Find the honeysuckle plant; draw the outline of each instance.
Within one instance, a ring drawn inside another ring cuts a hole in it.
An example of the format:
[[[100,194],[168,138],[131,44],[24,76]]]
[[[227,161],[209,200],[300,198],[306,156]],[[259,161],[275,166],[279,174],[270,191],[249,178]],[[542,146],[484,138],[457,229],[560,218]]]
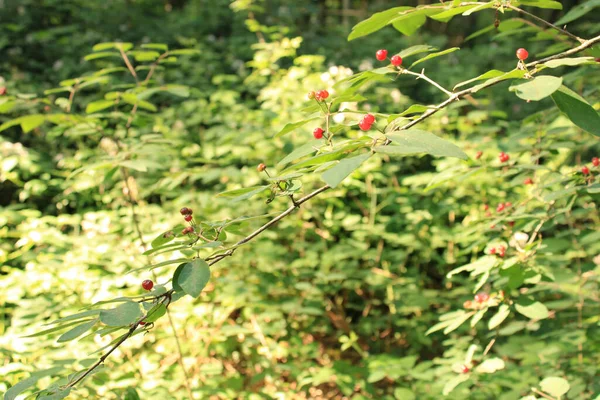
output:
[[[0,130],[19,129],[25,134],[40,130],[58,136],[66,132],[99,138],[105,157],[91,156],[83,169],[70,172],[74,175],[105,169],[112,180],[119,181],[148,264],[129,272],[140,277],[140,287],[127,296],[99,301],[76,314],[61,316],[30,336],[59,334],[57,342],[88,339],[97,336],[111,338],[93,362],[80,363],[78,372],[59,368],[36,373],[10,388],[3,398],[13,400],[44,376],[56,377],[54,384],[33,393],[37,399],[59,399],[74,395],[90,376],[101,370],[105,360],[132,337],[148,333],[185,295],[197,299],[210,281],[212,266],[233,256],[237,250],[324,193],[334,191],[359,169],[373,162],[392,163],[396,157],[427,156],[458,159],[430,182],[431,187],[449,180],[469,181],[485,171],[508,185],[463,219],[464,235],[454,243],[471,253],[471,262],[447,271],[447,285],[464,285],[471,294],[460,309],[440,310],[439,322],[430,327],[426,335],[448,335],[460,329],[466,338],[472,330],[483,330],[485,342],[472,340],[465,352],[450,354],[441,395],[451,395],[456,389],[486,384],[491,375],[508,368],[508,359],[495,355],[496,346],[509,346],[510,333],[526,330],[533,332],[563,312],[573,312],[568,328],[579,335],[561,349],[573,360],[561,375],[554,372],[519,394],[529,399],[589,396],[598,389],[596,381],[599,341],[588,336],[598,329],[599,262],[591,263],[598,230],[599,158],[571,167],[545,161],[562,147],[549,133],[536,130],[535,121],[544,118],[554,130],[584,132],[589,143],[596,143],[600,134],[600,116],[593,102],[586,101],[585,74],[599,74],[598,50],[600,35],[582,39],[563,27],[586,12],[578,5],[554,24],[536,16],[536,9],[561,9],[561,3],[547,0],[473,2],[451,1],[415,7],[397,7],[376,14],[354,26],[349,41],[373,34],[390,24],[403,35],[412,35],[429,19],[444,22],[478,13],[493,13],[496,22],[471,36],[483,36],[498,29],[507,34],[527,26],[539,36],[557,41],[551,54],[541,55],[528,50],[527,42],[515,46],[513,58],[497,60],[503,69],[480,70],[479,75],[446,88],[427,72],[427,63],[440,62],[451,55],[460,59],[459,47],[440,49],[424,44],[395,49],[391,43],[373,51],[374,67],[338,81],[333,87],[310,87],[301,120],[289,122],[273,135],[273,141],[292,134],[306,136],[306,143],[293,149],[281,160],[265,160],[255,168],[263,183],[248,187],[232,187],[217,196],[232,202],[267,202],[276,211],[258,215],[235,215],[219,221],[194,213],[192,202],[180,210],[182,221],[146,244],[139,222],[137,176],[169,162],[169,153],[160,151],[170,143],[153,130],[150,116],[173,96],[186,98],[195,90],[187,86],[163,82],[156,78],[161,69],[176,67],[179,58],[195,56],[194,49],[170,49],[163,44],[100,43],[85,60],[103,66],[90,74],[64,81],[41,96],[2,93],[0,112],[18,115],[1,124]],[[523,125],[520,141],[503,144],[502,151],[492,154],[459,147],[443,126],[430,123],[431,116],[469,107],[486,107],[477,103],[478,92],[506,83],[516,102],[542,102],[549,107]],[[402,86],[406,80],[422,80],[437,91],[437,104],[413,104],[405,108],[374,112],[370,109],[368,89],[381,84]],[[353,351],[363,360],[370,354],[354,331],[348,331],[340,340],[342,353]],[[566,250],[553,249],[554,242],[545,239],[544,230],[548,225],[560,225],[571,243]],[[383,364],[371,363],[375,383],[382,379],[400,379]],[[95,94],[95,99],[84,104],[77,101],[82,92]],[[171,270],[169,281],[159,281],[156,271]],[[186,374],[185,391],[193,399],[192,384]],[[574,74],[581,78],[576,87],[569,84]],[[398,366],[398,370],[410,369],[417,360],[411,360],[410,365]],[[315,175],[324,183],[314,188]],[[597,99],[597,88],[589,94]]]

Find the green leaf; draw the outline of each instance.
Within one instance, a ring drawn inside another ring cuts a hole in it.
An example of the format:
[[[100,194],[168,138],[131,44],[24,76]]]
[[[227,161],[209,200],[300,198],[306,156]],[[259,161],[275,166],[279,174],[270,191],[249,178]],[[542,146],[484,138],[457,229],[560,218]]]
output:
[[[58,338],[57,342],[63,342],[70,341],[80,336],[84,333],[91,329],[98,321],[98,319],[95,319],[77,326],[68,331],[64,333]]]
[[[538,76],[533,79],[521,84],[509,87],[509,91],[514,91],[517,96],[525,100],[539,101],[549,96],[557,90],[559,89],[562,84],[562,78],[551,76]]]
[[[200,50],[196,49],[175,49],[177,50],[172,50],[167,53],[170,55],[195,55],[200,54]]]
[[[153,104],[143,100],[139,99],[135,94],[130,93],[126,93],[122,95],[122,99],[127,103],[133,105],[137,105],[137,107],[151,111],[157,111],[157,108]]]
[[[27,133],[38,127],[44,123],[46,119],[45,115],[39,114],[33,114],[20,118],[20,124],[22,129],[24,133]]]
[[[442,157],[454,157],[467,160],[468,157],[461,149],[452,143],[429,132],[418,129],[410,129],[388,134],[387,137],[400,146],[393,146],[395,150],[400,151],[395,154],[413,154],[424,153]],[[379,147],[375,150],[381,152],[382,147]]]
[[[497,313],[489,320],[488,324],[488,328],[491,330],[495,328],[501,324],[509,315],[510,313],[510,309],[508,305],[504,304],[502,304],[498,309]]]
[[[400,387],[395,389],[394,390],[394,398],[397,400],[415,400],[416,396],[413,391],[407,388],[404,388]]]
[[[425,24],[426,20],[426,14],[425,10],[418,10],[409,14],[393,20],[393,27],[400,32],[406,36],[410,36],[416,32],[421,26]]]
[[[458,385],[468,380],[469,380],[469,374],[460,374],[450,379],[444,386],[443,391],[443,395],[446,396],[452,392]]]
[[[86,320],[84,321],[75,321],[65,324],[57,326],[41,331],[35,333],[24,337],[33,337],[44,336],[50,333],[51,333],[62,330],[68,327],[80,324],[83,322],[87,322],[91,320]]]
[[[412,7],[396,7],[385,11],[373,14],[372,16],[367,19],[362,21],[353,27],[351,32],[348,37],[348,41],[350,41],[360,37],[368,35],[381,29],[385,26],[391,23],[395,19],[401,16],[401,13],[408,13],[416,10]]]
[[[600,7],[600,0],[590,0],[580,4],[579,4],[570,9],[565,15],[555,22],[555,26],[556,25],[560,26],[573,21],[585,15],[597,7]]]
[[[279,137],[291,132],[300,127],[301,127],[310,122],[321,118],[323,117],[315,117],[307,119],[300,121],[286,124],[282,130],[277,133],[274,137]]]
[[[431,59],[451,53],[460,49],[461,48],[455,47],[453,47],[440,52],[433,53],[426,56],[418,60],[411,64],[410,68],[414,67],[416,65]]]
[[[162,303],[158,304],[156,304],[148,311],[147,315],[148,315],[144,320],[145,322],[149,323],[157,321],[160,318],[166,314],[167,310],[166,305]]]
[[[159,56],[160,58],[160,53],[159,53],[155,51],[133,51],[129,54],[133,55],[134,59],[139,62],[152,61],[156,60]]]
[[[56,392],[44,395],[40,395],[37,399],[38,400],[60,400],[66,398],[70,393],[72,388],[70,387],[69,387],[64,389],[60,389]]]
[[[131,387],[128,387],[123,398],[123,400],[141,400],[140,397],[135,388]]]
[[[534,302],[530,300],[526,299],[520,299],[515,306],[516,311],[527,317],[531,319],[539,320],[547,318],[549,314],[547,307],[542,303],[538,302]]]
[[[529,6],[546,9],[551,9],[562,10],[562,5],[560,2],[549,0],[520,0],[520,3],[523,5]]]
[[[167,230],[156,237],[151,243],[151,247],[154,249],[172,241],[175,237],[173,230]]]
[[[184,264],[179,273],[177,279],[177,283],[183,290],[187,294],[194,298],[198,297],[210,279],[210,268],[204,260],[197,258],[191,262]]]
[[[459,327],[465,322],[472,316],[476,313],[473,311],[471,312],[465,312],[462,314],[460,314],[444,329],[443,334],[447,334],[455,330]]]
[[[248,199],[268,189],[269,187],[267,184],[262,186],[255,186],[237,189],[222,192],[216,195],[216,197],[222,197],[230,199],[235,202]]]
[[[87,104],[86,109],[86,113],[90,114],[110,107],[114,105],[115,103],[114,101],[110,100],[99,100]]]
[[[97,315],[100,313],[100,310],[88,310],[82,312],[64,317],[50,322],[44,325],[51,325],[74,320]]]
[[[594,108],[589,105],[586,100],[565,86],[561,86],[557,91],[552,94],[552,98],[561,112],[563,112],[575,125],[584,130],[597,136],[600,136],[600,115]]]
[[[544,66],[550,68],[556,68],[564,66],[576,66],[584,64],[591,64],[595,63],[594,57],[578,57],[576,58],[567,58],[548,61],[539,66]]]
[[[413,55],[437,50],[437,48],[431,46],[425,45],[416,45],[408,48],[404,50],[397,54],[398,55],[404,59]]]
[[[317,145],[311,141],[293,151],[281,160],[276,166],[284,166],[305,156],[313,153],[318,150],[315,148]]]
[[[562,396],[567,393],[570,389],[570,385],[567,380],[559,377],[547,377],[540,382],[540,387],[542,391],[547,393],[557,398]]]
[[[33,386],[43,377],[55,375],[62,371],[64,367],[55,367],[44,370],[38,371],[33,373],[27,378],[17,383],[6,391],[4,395],[4,400],[14,400],[21,393],[25,390]]]
[[[108,326],[127,326],[134,322],[143,315],[141,310],[139,304],[135,302],[127,301],[113,309],[107,310],[102,310],[100,314],[100,321]]]
[[[368,152],[357,156],[341,160],[340,162],[322,174],[321,177],[330,187],[334,188],[340,183],[349,175],[358,168],[359,168],[362,163],[371,157],[372,153]]]
[[[165,52],[168,50],[168,46],[166,44],[160,43],[145,43],[140,46],[141,48],[148,49],[159,50]]]
[[[102,58],[111,57],[121,57],[120,53],[116,52],[101,52],[97,53],[93,53],[85,56],[83,60],[89,61]]]
[[[503,71],[497,70],[491,70],[477,77],[460,83],[455,86],[454,89],[467,85],[473,82],[481,80],[485,80],[498,77],[505,74]]]
[[[462,14],[474,8],[479,7],[478,3],[473,5],[468,5],[456,7],[453,7],[443,12],[434,15],[429,18],[431,18],[438,21],[447,22],[457,15]]]
[[[474,93],[484,88],[489,86],[500,82],[506,80],[515,79],[519,79],[524,77],[526,73],[524,70],[515,69],[515,70],[503,74],[492,78],[487,80],[483,83],[472,87],[471,90]],[[489,71],[489,73],[493,71]],[[484,74],[485,75],[488,73]]]
[[[480,373],[493,373],[497,371],[505,368],[505,362],[500,358],[491,358],[485,360],[477,366],[475,370]]]
[[[128,42],[103,42],[105,43],[100,43],[93,46],[92,50],[95,51],[101,51],[111,49],[123,49],[123,51],[127,51],[133,48],[133,44]]]

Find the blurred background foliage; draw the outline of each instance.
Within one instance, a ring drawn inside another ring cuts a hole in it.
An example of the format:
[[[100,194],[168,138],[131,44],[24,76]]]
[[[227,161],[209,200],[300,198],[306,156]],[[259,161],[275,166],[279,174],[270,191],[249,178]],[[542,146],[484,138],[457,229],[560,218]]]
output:
[[[547,210],[548,201],[539,197],[578,179],[577,166],[600,154],[597,138],[574,127],[555,110],[549,100],[525,104],[501,85],[448,108],[426,123],[429,130],[446,135],[472,157],[482,150],[481,160],[435,159],[429,156],[370,161],[336,190],[325,193],[214,268],[212,280],[198,300],[184,299],[170,307],[196,398],[437,399],[459,373],[470,345],[478,345],[478,358],[492,339],[496,341],[490,352],[507,366],[493,374],[474,374],[450,394],[452,398],[513,399],[525,396],[546,376],[562,376],[570,382],[569,398],[593,398],[600,393],[598,266],[598,206],[591,194],[555,196],[557,212],[543,228],[544,247],[533,263],[544,273],[514,277],[510,287],[517,296],[529,283],[546,282],[529,292],[544,299],[552,317],[539,322],[512,315],[500,331],[462,327],[448,335],[426,333],[444,312],[460,309],[472,297],[477,278],[445,274],[480,257],[495,242],[506,243],[515,230],[531,233],[541,218],[524,205],[537,203],[534,211]],[[349,43],[346,38],[352,26],[374,13],[396,5],[388,1],[344,0],[103,0],[0,0],[0,80],[10,94],[42,94],[62,81],[120,64],[116,59],[83,60],[99,42],[166,43],[171,49],[194,48],[200,53],[182,57],[155,73],[159,83],[190,86],[189,97],[157,95],[153,100],[159,111],[138,116],[126,144],[134,180],[128,189],[111,164],[120,160],[116,144],[97,131],[67,130],[46,123],[25,134],[18,126],[0,133],[0,391],[4,391],[33,372],[58,367],[77,370],[95,360],[93,352],[111,341],[98,335],[78,342],[56,343],[56,335],[29,337],[50,320],[71,314],[93,302],[137,293],[148,272],[130,272],[148,264],[131,218],[126,191],[136,200],[145,241],[180,223],[179,207],[192,207],[197,218],[210,221],[270,213],[288,207],[283,198],[267,205],[260,197],[237,203],[215,197],[216,192],[264,183],[255,166],[263,161],[271,168],[293,149],[312,140],[310,124],[286,137],[272,138],[285,123],[301,119],[307,91],[328,87],[356,72],[374,67],[374,51],[384,47],[393,52],[419,43],[444,48],[459,46],[461,50],[424,65],[428,74],[447,88],[494,68],[505,70],[515,67],[514,50],[526,44],[533,59],[561,50],[560,42],[511,21],[468,42],[466,37],[494,23],[494,12],[484,12],[444,24],[432,21],[411,37],[402,36],[391,27]],[[136,399],[187,398],[169,321],[160,320],[148,334],[130,339],[72,398]],[[428,104],[439,101],[439,93],[424,82],[407,79],[368,86],[361,109],[389,113],[401,112],[413,103]],[[564,82],[598,107],[600,80],[597,66],[565,70]],[[86,105],[101,98],[106,83],[76,93],[72,112],[84,112]],[[517,214],[499,219],[486,217],[484,208],[509,200],[523,206]],[[590,12],[571,27],[585,38],[600,32],[598,12]],[[580,2],[563,0],[564,11],[540,9],[535,14],[553,22]],[[498,168],[496,157],[503,150],[524,167]],[[507,288],[501,278],[482,286],[488,293]],[[174,266],[157,269],[160,283],[169,281]],[[41,102],[19,111],[51,113]],[[317,174],[303,178],[305,189],[320,184]],[[48,386],[53,371],[39,374],[38,387]],[[245,235],[259,224],[251,220],[239,229]],[[0,123],[14,110],[2,102]],[[535,176],[534,187],[522,185],[526,176]],[[123,137],[123,124],[114,125],[115,136]],[[131,83],[126,71],[113,79]],[[155,262],[168,260],[169,254],[155,256]],[[536,168],[539,158],[550,172]],[[577,319],[582,295],[586,305]]]

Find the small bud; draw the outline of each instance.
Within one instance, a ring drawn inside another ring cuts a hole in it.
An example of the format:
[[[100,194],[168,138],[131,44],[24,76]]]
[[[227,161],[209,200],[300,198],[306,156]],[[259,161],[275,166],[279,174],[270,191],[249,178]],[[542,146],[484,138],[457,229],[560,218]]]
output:
[[[264,163],[260,163],[257,167],[257,170],[260,172],[262,172],[266,170],[266,165]]]

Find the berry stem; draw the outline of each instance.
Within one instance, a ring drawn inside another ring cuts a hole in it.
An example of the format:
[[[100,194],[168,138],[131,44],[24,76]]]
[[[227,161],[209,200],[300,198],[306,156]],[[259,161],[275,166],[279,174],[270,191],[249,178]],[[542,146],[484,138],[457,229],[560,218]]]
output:
[[[551,28],[556,30],[564,35],[565,35],[578,42],[584,44],[585,40],[545,20],[524,10],[510,4],[506,4],[506,7],[512,10],[522,14],[526,15],[535,20]]]

